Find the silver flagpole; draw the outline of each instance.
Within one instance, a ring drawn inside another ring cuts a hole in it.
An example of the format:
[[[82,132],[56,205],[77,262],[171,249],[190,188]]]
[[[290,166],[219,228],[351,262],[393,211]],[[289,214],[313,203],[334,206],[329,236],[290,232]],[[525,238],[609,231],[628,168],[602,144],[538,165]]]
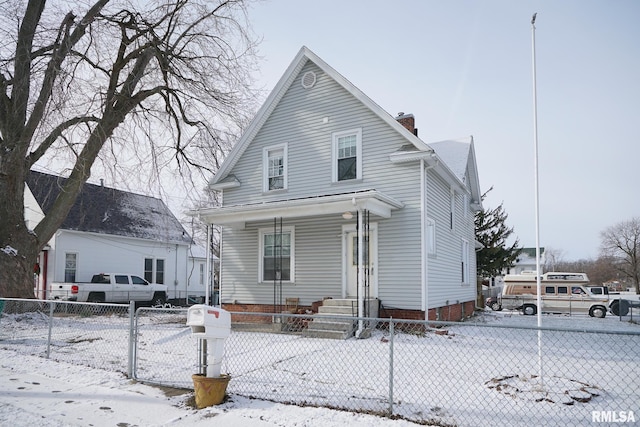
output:
[[[534,126],[534,146],[535,150],[534,157],[535,181],[535,231],[536,235],[535,239],[536,247],[536,276],[537,304],[538,348],[538,357],[540,388],[544,388],[543,366],[542,345],[542,333],[541,329],[542,323],[542,318],[541,313],[542,309],[541,298],[541,279],[540,256],[539,209],[539,188],[538,165],[538,143],[537,120],[537,93],[536,70],[535,28],[535,22],[537,13],[534,13],[531,20],[532,32],[532,48],[533,102]]]

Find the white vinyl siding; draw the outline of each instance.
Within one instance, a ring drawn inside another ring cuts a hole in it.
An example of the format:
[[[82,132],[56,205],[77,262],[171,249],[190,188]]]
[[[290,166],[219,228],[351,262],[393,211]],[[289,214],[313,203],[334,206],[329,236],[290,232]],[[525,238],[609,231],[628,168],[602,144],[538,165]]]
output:
[[[307,218],[284,222],[295,229],[294,248],[294,282],[282,282],[282,297],[299,297],[301,304],[309,305],[328,296],[340,297],[342,284],[341,227],[343,220],[326,216],[319,218]],[[274,296],[274,281],[259,282],[260,268],[246,268],[247,265],[255,265],[261,256],[259,247],[260,231],[273,233],[273,225],[267,221],[248,225],[242,230],[225,227],[223,232],[224,240],[223,261],[221,265],[221,276],[223,303],[237,301],[241,303],[272,304]]]
[[[467,301],[475,299],[475,287],[460,287],[460,238],[474,242],[473,230],[463,218],[462,208],[451,204],[451,187],[433,168],[427,172],[427,202],[421,206],[420,162],[396,164],[390,162],[389,156],[408,143],[404,137],[330,78],[309,60],[298,72],[294,82],[274,107],[267,120],[238,159],[231,172],[241,184],[238,188],[224,189],[224,206],[266,203],[374,189],[402,203],[404,207],[392,211],[391,218],[382,218],[372,215],[371,221],[378,224],[378,262],[376,266],[379,298],[384,306],[420,310],[423,306],[422,254],[427,236],[420,232],[425,216],[433,221],[434,241],[438,256],[430,255],[428,262],[428,307],[442,306],[447,301]],[[341,298],[343,281],[342,226],[349,222],[338,215],[320,215],[302,218],[284,219],[283,227],[295,227],[295,277],[281,286],[284,297],[298,297],[304,306],[327,297]],[[222,248],[221,277],[223,303],[272,304],[274,297],[273,283],[261,282],[262,267],[255,264],[262,259],[259,230],[273,231],[273,221],[247,222],[243,228],[224,227]],[[287,191],[264,191],[264,165],[264,150],[277,147],[287,140],[286,171]],[[357,155],[360,165],[356,165],[356,179],[337,181],[338,137],[355,133],[359,141]],[[317,82],[311,89],[304,89],[299,81],[306,71],[316,72]],[[474,251],[470,250],[469,272],[473,274],[475,266]],[[457,222],[455,231],[449,227],[453,220]],[[460,209],[452,215],[451,209]]]

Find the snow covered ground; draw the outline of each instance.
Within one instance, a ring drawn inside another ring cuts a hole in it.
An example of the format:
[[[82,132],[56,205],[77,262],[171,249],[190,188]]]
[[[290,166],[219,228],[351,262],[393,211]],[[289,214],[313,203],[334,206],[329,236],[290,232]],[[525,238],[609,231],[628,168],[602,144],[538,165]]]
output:
[[[640,423],[639,335],[595,335],[569,343],[573,353],[554,354],[562,344],[550,341],[545,346],[546,394],[537,391],[536,354],[522,347],[523,337],[532,331],[504,328],[508,326],[535,326],[536,318],[511,313],[487,311],[475,319],[479,324],[495,326],[487,336],[487,328],[468,325],[448,326],[448,335],[423,338],[407,334],[398,335],[395,341],[398,389],[397,404],[410,403],[411,395],[402,395],[401,384],[413,382],[427,385],[444,399],[430,408],[441,422],[458,425],[589,425],[595,415],[611,418],[632,415]],[[313,359],[306,358],[305,347],[317,358],[321,354],[313,345],[322,341],[277,334],[266,334],[255,350],[264,352],[267,347],[273,360],[280,360],[278,372],[269,360],[262,369],[244,372],[241,360],[253,357],[252,349],[237,340],[257,341],[256,333],[234,333],[234,341],[230,342],[227,367],[237,377],[226,402],[214,407],[197,410],[192,407],[193,392],[144,385],[130,380],[122,373],[127,361],[114,352],[106,370],[62,360],[57,362],[33,355],[42,351],[26,350],[6,337],[22,328],[25,334],[33,333],[34,324],[5,315],[0,324],[0,425],[32,426],[37,424],[51,426],[185,426],[200,425],[249,426],[402,426],[416,425],[406,420],[393,420],[372,415],[312,407],[302,407],[243,397],[233,391],[256,390],[271,378],[272,389],[290,377],[292,381],[288,388],[291,394],[306,392],[304,388],[319,383],[300,380],[312,372]],[[640,333],[640,325],[609,316],[604,319],[544,315],[543,327]],[[386,346],[384,332],[377,331],[372,339],[341,342],[340,356],[352,370],[360,369],[357,360],[348,361],[348,357],[361,358],[362,345]],[[89,339],[78,329],[74,338],[66,341],[78,342],[83,347],[72,347],[76,357],[91,353],[91,346],[102,345],[99,352],[108,353],[123,343]],[[192,352],[194,342],[176,325],[162,339],[146,330],[141,334],[154,342],[172,340],[187,348],[185,354]],[[358,372],[363,384],[352,384],[351,395],[371,389],[376,373],[369,369],[369,379]],[[283,342],[287,338],[295,341],[301,357],[280,357],[276,350],[287,351]],[[446,365],[448,369],[435,369],[425,374],[420,368],[425,359],[434,365]],[[524,356],[531,358],[518,367],[511,364]],[[497,402],[498,406],[487,406],[486,399]],[[571,341],[573,336],[564,334],[563,341]],[[458,400],[448,401],[448,396],[458,396]],[[291,377],[281,375],[285,368]]]

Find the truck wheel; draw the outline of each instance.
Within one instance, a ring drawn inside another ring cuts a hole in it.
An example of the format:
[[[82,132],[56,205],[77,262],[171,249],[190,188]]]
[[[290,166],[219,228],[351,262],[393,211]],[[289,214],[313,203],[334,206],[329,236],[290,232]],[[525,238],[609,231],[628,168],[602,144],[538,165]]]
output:
[[[629,311],[629,304],[626,300],[622,300],[618,299],[613,301],[610,306],[611,311],[614,315],[619,316],[624,316],[628,315]]]
[[[491,309],[494,311],[500,311],[502,308],[500,304],[496,301],[496,302],[491,303]]]
[[[151,304],[153,306],[162,306],[165,304],[166,300],[166,296],[164,293],[160,292],[155,292]]]
[[[522,311],[524,315],[534,315],[537,313],[537,309],[535,305],[532,305],[528,304],[523,306]]]
[[[105,297],[103,293],[99,293],[93,292],[88,295],[87,301],[93,303],[102,303],[105,301]]]
[[[600,318],[604,318],[606,315],[606,308],[602,306],[595,306],[590,309],[589,314],[592,317]]]

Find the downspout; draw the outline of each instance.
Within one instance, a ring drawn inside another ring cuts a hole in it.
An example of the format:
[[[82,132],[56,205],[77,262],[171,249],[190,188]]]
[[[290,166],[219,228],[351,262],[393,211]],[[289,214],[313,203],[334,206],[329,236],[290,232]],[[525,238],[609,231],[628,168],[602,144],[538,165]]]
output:
[[[209,305],[210,291],[209,287],[211,274],[210,273],[211,262],[210,259],[210,249],[211,229],[211,225],[207,223],[206,228],[206,246],[205,250],[206,262],[205,284],[206,282],[205,291],[205,305]]]

